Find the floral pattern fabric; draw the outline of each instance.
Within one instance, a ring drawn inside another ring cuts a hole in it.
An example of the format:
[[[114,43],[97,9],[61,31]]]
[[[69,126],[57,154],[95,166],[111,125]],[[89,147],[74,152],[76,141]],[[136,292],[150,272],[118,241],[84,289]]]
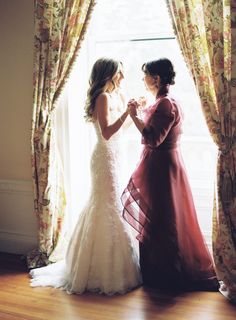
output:
[[[59,157],[54,140],[54,135],[53,128],[51,123],[52,113],[55,107],[55,102],[59,96],[64,85],[69,75],[85,34],[86,30],[95,2],[94,0],[35,0],[34,72],[34,83],[32,133],[31,143],[33,176],[35,200],[34,201],[39,228],[38,234],[39,242],[39,247],[28,255],[27,259],[29,268],[34,268],[58,260],[63,253],[63,233],[62,233],[66,201],[63,180],[63,172]]]
[[[224,282],[223,294],[232,301],[236,302],[236,131],[236,13],[236,0],[167,0],[167,3],[177,38],[181,49],[195,82],[201,101],[202,109],[211,135],[219,150],[217,169],[217,194],[215,204],[213,235],[213,252],[218,278]]]

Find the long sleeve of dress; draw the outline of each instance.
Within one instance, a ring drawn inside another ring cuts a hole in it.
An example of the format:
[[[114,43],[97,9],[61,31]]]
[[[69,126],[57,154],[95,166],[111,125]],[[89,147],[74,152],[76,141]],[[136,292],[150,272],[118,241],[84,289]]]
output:
[[[157,105],[156,109],[147,124],[143,130],[142,135],[142,143],[147,145],[153,148],[158,147],[165,139],[174,123],[175,119],[175,114],[173,106],[171,102],[166,98],[167,99],[162,99],[162,101]]]
[[[145,110],[143,121],[145,125],[142,134],[142,141],[144,145],[139,161],[122,195],[123,211],[123,217],[138,233],[137,238],[140,243],[140,262],[144,285],[166,290],[206,290],[218,290],[218,284],[212,259],[204,240],[199,226],[190,186],[179,146],[180,138],[182,131],[182,115],[180,107],[175,100],[167,95],[156,100],[155,104]]]

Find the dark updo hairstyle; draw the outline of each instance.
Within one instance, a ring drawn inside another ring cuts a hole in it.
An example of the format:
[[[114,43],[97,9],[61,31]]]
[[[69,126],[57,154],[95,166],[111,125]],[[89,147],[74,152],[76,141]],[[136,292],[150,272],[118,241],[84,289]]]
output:
[[[142,70],[144,73],[153,77],[158,76],[160,77],[160,82],[162,86],[164,86],[168,84],[172,85],[175,83],[174,79],[176,74],[172,63],[169,59],[165,58],[161,58],[161,59],[151,61],[146,63],[142,65]]]
[[[98,59],[94,64],[91,73],[89,81],[89,88],[87,94],[87,98],[85,108],[85,118],[88,122],[93,120],[93,114],[97,97],[103,92],[105,91],[106,87],[108,81],[112,81],[114,87],[113,90],[117,89],[116,88],[116,87],[112,80],[115,75],[119,70],[119,66],[120,62],[112,59],[103,57],[103,58]]]

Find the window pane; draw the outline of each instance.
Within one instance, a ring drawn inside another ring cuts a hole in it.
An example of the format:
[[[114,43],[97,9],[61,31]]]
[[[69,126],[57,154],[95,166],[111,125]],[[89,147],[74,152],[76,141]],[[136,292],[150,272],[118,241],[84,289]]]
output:
[[[98,57],[107,56],[120,60],[124,63],[125,80],[123,85],[127,99],[147,94],[143,85],[141,67],[143,63],[149,60],[167,57],[173,62],[177,73],[175,85],[171,87],[171,91],[181,105],[185,116],[182,143],[182,151],[190,181],[201,227],[205,235],[210,239],[213,198],[213,190],[216,156],[216,148],[211,139],[202,113],[199,99],[192,79],[173,33],[171,23],[164,0],[150,0],[146,1],[136,0],[131,1],[123,0],[116,1],[100,0],[95,8],[87,39],[83,47],[83,57],[79,59],[80,66],[75,73],[81,76],[81,67],[90,70],[93,63]],[[127,166],[124,172],[124,183],[126,182],[138,161],[141,147],[140,140],[140,135],[133,126],[125,135],[124,152]],[[76,93],[80,87],[79,93],[84,97],[86,90],[81,88],[87,83],[89,72],[82,74],[82,79],[73,81]],[[76,130],[71,136],[78,137],[82,131],[76,133],[78,126],[69,130]],[[70,119],[83,119],[82,115],[78,117],[73,114]],[[73,181],[79,181],[75,172],[73,172]],[[75,147],[71,141],[71,147],[74,151]],[[85,100],[81,99],[81,106]],[[80,162],[80,155],[76,163]],[[78,107],[79,97],[76,101]]]
[[[140,0],[134,0],[130,1],[124,0],[115,1],[107,0],[99,0],[95,8],[93,20],[93,25],[99,38],[114,38],[115,34],[119,39],[119,35],[129,37],[135,35],[145,35],[145,37],[152,34],[156,36],[165,35],[173,35],[173,29],[168,14],[165,2],[164,0],[150,0],[146,1]]]

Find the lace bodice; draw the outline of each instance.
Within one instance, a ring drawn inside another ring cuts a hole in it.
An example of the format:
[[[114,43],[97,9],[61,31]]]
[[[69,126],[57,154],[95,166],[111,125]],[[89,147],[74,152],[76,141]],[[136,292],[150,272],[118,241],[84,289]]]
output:
[[[96,199],[102,199],[108,205],[116,206],[117,211],[121,211],[121,206],[120,199],[122,179],[121,176],[123,168],[123,156],[121,139],[122,135],[122,128],[121,128],[107,140],[103,136],[98,121],[94,121],[94,126],[97,137],[97,142],[94,148],[91,160],[91,176],[93,192],[92,197]],[[109,101],[109,119],[110,123],[114,123],[119,118],[122,113],[121,102],[122,104],[121,97],[117,94],[111,94]]]
[[[113,123],[121,116],[122,112],[122,107],[123,103],[121,97],[119,93],[116,92],[109,95],[109,117],[110,123]],[[102,135],[100,127],[98,122],[97,120],[94,122],[94,126],[96,133],[97,138],[99,143],[108,144],[114,144],[114,142],[119,142],[116,140],[120,140],[120,138],[122,134],[122,128],[117,132],[108,140],[104,139]]]

